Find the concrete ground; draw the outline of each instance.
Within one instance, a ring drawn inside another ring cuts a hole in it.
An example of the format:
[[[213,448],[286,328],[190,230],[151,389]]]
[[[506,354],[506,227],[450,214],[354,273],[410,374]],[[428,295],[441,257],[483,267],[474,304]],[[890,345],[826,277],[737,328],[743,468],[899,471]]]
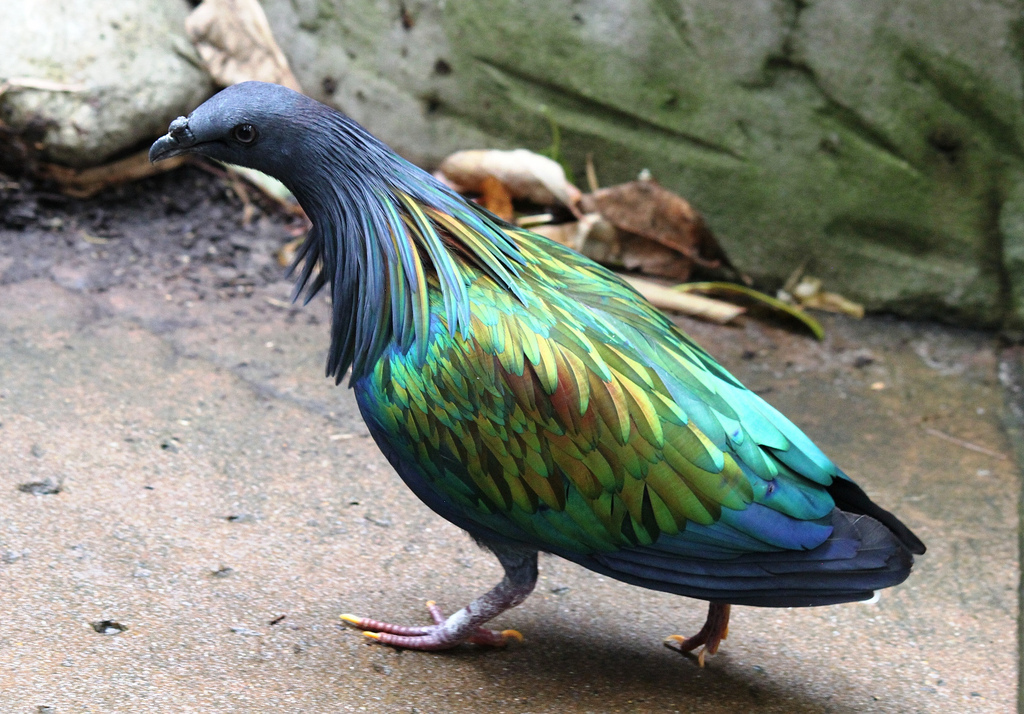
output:
[[[794,419],[879,502],[899,514],[930,546],[906,584],[883,593],[879,602],[799,610],[735,609],[729,638],[704,670],[660,644],[668,633],[692,634],[703,623],[705,604],[626,586],[546,556],[536,594],[495,624],[522,631],[526,641],[496,652],[467,647],[441,654],[401,652],[379,646],[338,623],[343,611],[412,624],[426,621],[425,599],[455,609],[496,582],[501,570],[461,532],[433,515],[406,489],[368,438],[349,391],[322,378],[327,326],[323,300],[301,310],[286,307],[287,285],[275,282],[246,297],[189,302],[155,288],[118,286],[104,292],[77,292],[37,278],[0,287],[0,711],[5,712],[620,712],[1007,712],[1016,709],[1019,473],[1005,426],[999,355],[992,336],[880,319],[830,319],[825,344],[755,322],[733,329],[686,322],[686,327],[744,381]]]

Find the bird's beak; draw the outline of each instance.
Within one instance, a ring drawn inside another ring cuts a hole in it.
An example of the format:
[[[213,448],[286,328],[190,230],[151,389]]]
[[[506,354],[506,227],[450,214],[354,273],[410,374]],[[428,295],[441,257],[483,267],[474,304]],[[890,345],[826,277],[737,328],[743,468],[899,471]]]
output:
[[[194,135],[188,125],[188,119],[184,117],[179,117],[171,122],[168,133],[152,144],[149,153],[149,161],[155,162],[185,153],[191,150],[197,143]]]

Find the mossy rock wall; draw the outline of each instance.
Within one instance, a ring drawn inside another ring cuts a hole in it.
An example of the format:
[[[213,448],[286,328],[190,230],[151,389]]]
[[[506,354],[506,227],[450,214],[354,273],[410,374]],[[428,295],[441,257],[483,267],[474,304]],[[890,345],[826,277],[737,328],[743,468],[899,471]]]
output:
[[[308,92],[343,109],[413,160],[432,165],[453,149],[487,147],[546,148],[552,141],[552,122],[560,129],[562,157],[578,176],[591,152],[603,184],[629,180],[643,167],[703,210],[736,264],[767,288],[776,287],[802,262],[831,289],[874,309],[981,326],[1024,326],[1024,177],[1022,63],[1024,2],[987,0],[747,0],[562,0],[531,4],[513,0],[444,0],[364,3],[357,0],[264,0],[274,31]]]

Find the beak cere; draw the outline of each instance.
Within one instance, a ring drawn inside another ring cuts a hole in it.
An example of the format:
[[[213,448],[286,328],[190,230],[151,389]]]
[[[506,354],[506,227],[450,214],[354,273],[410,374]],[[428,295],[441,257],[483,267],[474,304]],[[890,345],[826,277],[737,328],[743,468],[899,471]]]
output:
[[[171,122],[168,133],[156,141],[150,148],[149,156],[150,162],[155,162],[187,152],[195,145],[195,137],[188,125],[187,117],[180,116]]]

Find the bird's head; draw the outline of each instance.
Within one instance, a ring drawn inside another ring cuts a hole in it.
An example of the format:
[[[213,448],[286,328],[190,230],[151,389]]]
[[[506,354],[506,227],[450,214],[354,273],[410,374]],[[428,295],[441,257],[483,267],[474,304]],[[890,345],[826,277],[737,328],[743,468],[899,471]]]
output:
[[[168,133],[153,144],[149,153],[150,160],[154,162],[182,154],[193,153],[228,163],[256,169],[283,179],[297,169],[295,163],[312,133],[308,131],[318,118],[333,111],[316,101],[282,86],[252,81],[235,85],[223,90],[198,107],[187,117],[179,117],[171,122]]]
[[[153,144],[149,154],[151,162],[190,152],[273,175],[293,192],[314,226],[297,253],[298,291],[307,286],[307,300],[326,284],[331,286],[334,310],[328,373],[340,379],[351,364],[354,379],[372,366],[391,339],[404,349],[416,340],[419,358],[425,358],[430,321],[427,273],[436,275],[445,301],[449,331],[469,330],[468,274],[481,271],[525,303],[515,279],[525,261],[507,225],[402,158],[352,120],[332,108],[282,86],[247,81],[219,92],[188,115],[172,121],[168,133]],[[457,256],[447,245],[463,241]]]

